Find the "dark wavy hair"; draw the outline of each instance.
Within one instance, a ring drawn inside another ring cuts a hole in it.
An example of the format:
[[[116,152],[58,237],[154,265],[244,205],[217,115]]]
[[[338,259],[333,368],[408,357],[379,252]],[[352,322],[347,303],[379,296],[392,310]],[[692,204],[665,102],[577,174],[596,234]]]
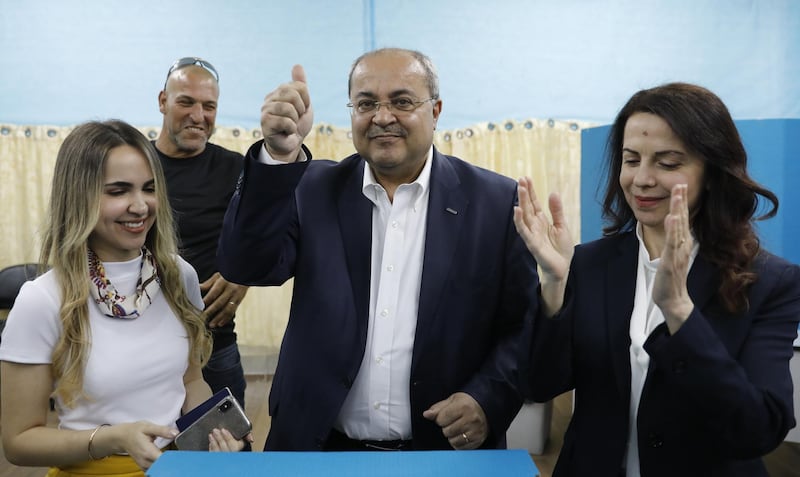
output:
[[[714,93],[700,86],[683,83],[671,83],[638,92],[631,97],[618,114],[611,128],[607,144],[606,185],[603,203],[604,235],[609,236],[631,230],[636,222],[633,211],[627,204],[619,180],[622,163],[622,153],[625,125],[634,113],[651,113],[664,120],[690,151],[700,156],[705,162],[704,184],[696,210],[691,211],[690,223],[693,235],[700,245],[699,254],[719,269],[721,273],[719,292],[723,305],[730,311],[741,311],[747,307],[747,287],[757,279],[751,265],[760,250],[760,243],[752,221],[771,218],[777,213],[779,202],[775,194],[753,180],[747,172],[747,155],[738,131],[726,106]],[[771,204],[764,213],[757,215],[764,199]]]

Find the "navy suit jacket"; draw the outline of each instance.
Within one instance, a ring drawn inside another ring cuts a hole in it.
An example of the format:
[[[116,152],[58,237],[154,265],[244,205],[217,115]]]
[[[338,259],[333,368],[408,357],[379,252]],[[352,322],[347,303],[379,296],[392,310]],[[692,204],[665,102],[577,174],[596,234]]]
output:
[[[243,176],[226,214],[218,257],[221,274],[230,281],[252,285],[279,285],[294,276],[293,300],[270,396],[271,427],[265,450],[317,450],[322,448],[359,369],[366,346],[370,284],[372,203],[361,193],[365,161],[357,154],[338,162],[316,160],[284,165],[267,165],[256,162],[261,141],[247,153]],[[517,360],[526,309],[536,303],[536,265],[513,227],[513,207],[516,202],[516,185],[513,180],[434,151],[417,324],[411,364],[410,394],[413,442],[416,449],[450,449],[439,427],[421,416],[426,408],[460,390],[475,398],[487,416],[490,432],[484,447],[505,446],[505,432],[521,406]]]
[[[718,270],[698,255],[688,275],[688,290],[696,308],[675,335],[670,336],[665,323],[654,329],[644,345],[651,359],[638,410],[638,444],[641,476],[767,476],[760,457],[777,447],[795,423],[789,362],[800,316],[800,268],[762,250],[753,267],[759,278],[749,287],[749,309],[736,315],[725,311],[717,298]],[[553,319],[537,318],[529,363],[525,370],[534,400],[545,401],[565,391],[575,389],[575,407],[554,476],[617,476],[623,463],[628,436],[631,379],[629,323],[633,308],[638,256],[638,239],[632,231],[576,247],[563,309]]]

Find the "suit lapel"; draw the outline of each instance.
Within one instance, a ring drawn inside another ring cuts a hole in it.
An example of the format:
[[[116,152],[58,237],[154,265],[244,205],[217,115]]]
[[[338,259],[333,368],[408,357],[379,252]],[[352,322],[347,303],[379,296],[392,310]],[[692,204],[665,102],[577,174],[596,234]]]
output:
[[[617,254],[608,261],[606,271],[604,285],[606,289],[604,296],[608,297],[606,323],[608,328],[609,344],[617,387],[622,397],[627,398],[630,394],[630,387],[631,377],[629,348],[630,344],[630,320],[634,303],[638,253],[636,234],[628,233],[617,243]]]
[[[638,242],[634,233],[628,233],[618,242],[618,254],[608,261],[605,284],[607,288],[605,296],[609,296],[607,322],[612,360],[619,392],[624,399],[630,395],[630,385],[631,377],[629,348],[630,344],[630,318],[633,310],[638,262]],[[714,278],[714,267],[699,256],[694,261],[687,280],[687,287],[693,302],[698,309],[703,309],[715,292],[712,282]]]
[[[340,228],[345,255],[358,320],[359,334],[365,341],[368,315],[371,269],[370,265],[371,257],[372,211],[373,205],[362,193],[364,161],[359,158],[344,181],[337,205]]]
[[[420,291],[415,349],[428,335],[420,330],[429,329],[438,308],[449,274],[462,227],[467,216],[469,202],[462,189],[456,172],[447,158],[434,149],[431,173],[424,255]],[[412,369],[414,369],[419,353],[414,353],[412,360]]]

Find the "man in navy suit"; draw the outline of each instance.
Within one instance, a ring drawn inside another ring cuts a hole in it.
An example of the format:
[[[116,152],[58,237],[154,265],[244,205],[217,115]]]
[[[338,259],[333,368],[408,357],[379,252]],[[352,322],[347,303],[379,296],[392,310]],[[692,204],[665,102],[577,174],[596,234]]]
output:
[[[230,281],[252,285],[279,285],[294,276],[293,301],[270,396],[271,429],[264,450],[397,450],[504,448],[505,432],[521,406],[516,360],[525,311],[536,305],[537,267],[514,228],[512,209],[517,200],[515,181],[438,152],[433,145],[433,135],[442,106],[435,67],[424,54],[404,49],[380,49],[361,56],[354,64],[349,77],[353,140],[357,153],[339,162],[314,160],[302,143],[312,126],[313,110],[302,66],[294,66],[291,81],[267,95],[260,117],[264,138],[248,150],[243,176],[227,212],[219,252],[220,271]]]

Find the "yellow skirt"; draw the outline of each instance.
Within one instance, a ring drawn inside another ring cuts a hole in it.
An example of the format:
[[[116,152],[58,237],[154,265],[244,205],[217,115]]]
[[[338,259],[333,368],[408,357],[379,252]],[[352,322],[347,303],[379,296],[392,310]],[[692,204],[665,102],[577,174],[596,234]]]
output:
[[[102,459],[84,462],[62,468],[52,467],[45,477],[73,477],[96,476],[140,477],[145,477],[144,473],[131,457],[126,455],[113,455]]]

